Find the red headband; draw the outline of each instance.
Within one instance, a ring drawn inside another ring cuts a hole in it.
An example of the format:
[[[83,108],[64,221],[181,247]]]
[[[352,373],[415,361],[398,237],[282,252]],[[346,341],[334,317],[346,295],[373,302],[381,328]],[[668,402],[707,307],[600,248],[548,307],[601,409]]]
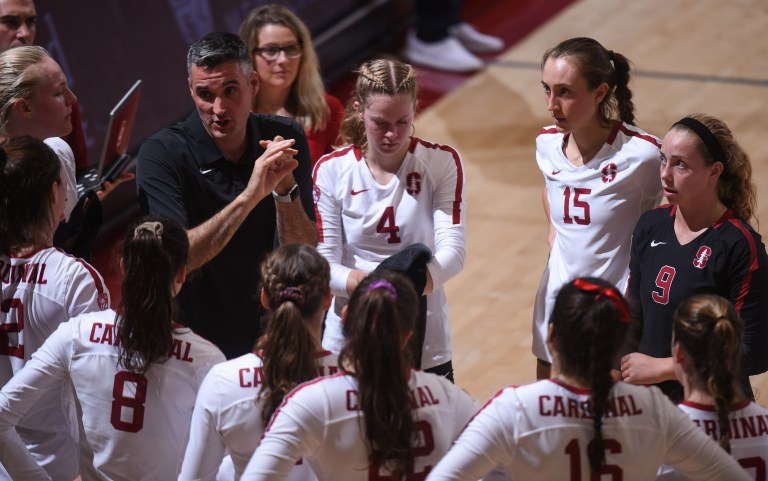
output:
[[[622,297],[614,287],[603,287],[581,279],[576,279],[573,283],[574,286],[581,291],[585,292],[596,293],[595,300],[606,296],[615,306],[619,312],[619,320],[622,322],[629,322],[630,318],[626,303]]]

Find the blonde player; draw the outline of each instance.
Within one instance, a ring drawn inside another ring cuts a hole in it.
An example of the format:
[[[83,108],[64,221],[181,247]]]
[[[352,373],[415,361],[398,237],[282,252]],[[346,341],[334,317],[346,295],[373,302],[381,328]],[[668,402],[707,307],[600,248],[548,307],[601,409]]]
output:
[[[60,326],[46,341],[33,358],[0,392],[0,460],[15,481],[50,479],[31,456],[16,433],[15,426],[34,402],[54,390],[71,383],[81,407],[87,452],[92,450],[92,464],[82,466],[82,479],[141,480],[171,480],[178,476],[196,393],[205,375],[213,364],[223,361],[225,357],[215,346],[175,322],[174,299],[185,279],[189,244],[185,230],[174,222],[157,217],[148,217],[131,227],[124,243],[122,264],[125,274],[119,313],[109,310],[79,316]]]
[[[678,306],[674,315],[672,352],[675,372],[684,389],[684,401],[679,406],[701,429],[719,443],[722,448],[729,453],[757,480],[765,480],[768,466],[768,409],[751,402],[744,394],[740,382],[739,369],[743,324],[732,304],[724,298],[711,294],[698,294],[686,300]],[[687,480],[685,476],[665,466],[659,479],[668,480]]]
[[[611,364],[627,331],[629,320],[628,307],[618,290],[607,282],[596,278],[579,278],[564,285],[558,293],[550,322],[549,343],[553,358],[552,378],[523,386],[503,389],[479,412],[453,447],[428,476],[427,480],[475,480],[484,476],[496,466],[501,465],[511,479],[534,479],[544,481],[611,480],[636,481],[654,479],[661,462],[671,464],[695,480],[711,480],[748,481],[749,477],[732,458],[698,428],[657,389],[612,382]]]
[[[331,289],[335,297],[327,318],[323,341],[324,348],[337,352],[344,344],[340,319],[342,310],[358,283],[385,259],[414,243],[425,244],[435,254],[428,265],[426,290],[427,304],[425,337],[420,368],[453,378],[448,311],[443,284],[462,270],[466,252],[466,235],[463,167],[458,153],[450,147],[431,143],[412,136],[416,102],[417,84],[413,67],[395,60],[376,59],[359,67],[355,94],[349,103],[341,128],[341,136],[346,146],[320,159],[314,169],[316,220],[320,238],[318,248],[331,264]]]
[[[551,356],[547,348],[547,325],[559,286],[578,276],[596,276],[611,282],[624,292],[629,272],[630,242],[633,226],[642,213],[658,204],[661,198],[659,139],[644,132],[634,125],[634,106],[631,100],[629,60],[621,54],[608,50],[595,40],[588,38],[571,38],[546,51],[542,60],[542,81],[548,109],[555,124],[542,129],[536,140],[537,163],[545,179],[544,206],[550,225],[550,254],[536,297],[533,325],[533,352],[537,359],[537,378],[548,378]]]
[[[190,438],[179,480],[215,480],[226,451],[230,453],[234,468],[234,479],[239,479],[259,442],[267,423],[287,393],[299,383],[338,372],[337,356],[321,348],[322,320],[331,300],[329,285],[330,271],[327,261],[311,245],[287,244],[272,252],[261,266],[262,291],[261,302],[269,313],[265,332],[257,343],[257,351],[215,366],[207,375],[199,391],[192,419]],[[310,469],[305,462],[295,466],[291,479],[313,479]]]
[[[273,417],[261,443],[247,467],[242,480],[283,480],[298,459],[303,458],[321,480],[422,479],[448,449],[476,410],[476,404],[467,393],[440,376],[410,369],[409,352],[406,346],[414,328],[418,307],[418,297],[409,280],[398,274],[384,271],[371,274],[355,288],[345,314],[344,332],[346,343],[339,357],[342,373],[302,384],[289,394]]]
[[[110,297],[101,276],[85,261],[70,256],[52,246],[54,233],[64,215],[67,188],[61,165],[54,152],[41,141],[31,137],[16,137],[0,144],[0,275],[2,290],[0,309],[0,386],[5,385],[17,374],[59,324],[74,316],[109,308]],[[74,479],[78,472],[77,455],[78,432],[72,393],[68,385],[62,384],[43,398],[25,407],[25,414],[17,423],[17,431],[36,461],[45,468],[49,476],[59,479]],[[4,471],[0,465],[0,479],[10,479]]]

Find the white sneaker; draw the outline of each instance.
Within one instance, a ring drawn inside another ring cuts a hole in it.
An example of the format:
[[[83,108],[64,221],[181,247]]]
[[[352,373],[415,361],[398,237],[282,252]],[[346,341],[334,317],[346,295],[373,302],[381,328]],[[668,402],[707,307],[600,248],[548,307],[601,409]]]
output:
[[[420,40],[412,30],[408,35],[406,50],[406,55],[413,63],[439,70],[455,72],[469,72],[477,70],[484,66],[484,62],[467,50],[458,39],[450,36],[438,42],[428,43]]]
[[[478,31],[471,25],[467,23],[460,23],[450,28],[450,33],[460,41],[466,49],[476,53],[483,53],[498,52],[504,48],[504,43],[502,39],[490,35],[484,34]]]

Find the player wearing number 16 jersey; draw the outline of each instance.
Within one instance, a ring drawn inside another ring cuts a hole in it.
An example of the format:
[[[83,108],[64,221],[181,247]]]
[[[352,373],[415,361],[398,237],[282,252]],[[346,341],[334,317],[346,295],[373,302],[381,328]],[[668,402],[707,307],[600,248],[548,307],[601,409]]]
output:
[[[56,228],[64,216],[67,185],[59,159],[42,141],[29,137],[16,137],[3,143],[0,149],[0,284],[0,388],[18,372],[56,328],[71,317],[108,308],[110,297],[102,278],[92,266],[51,246]],[[28,407],[26,414],[18,423],[17,431],[36,459],[52,478],[73,479],[78,473],[77,452],[78,431],[73,397],[69,385],[64,385]],[[0,480],[10,479],[1,465]]]
[[[694,480],[728,481],[746,481],[750,478],[731,457],[698,428],[657,389],[614,382],[611,376],[612,362],[627,331],[629,323],[628,306],[617,289],[603,280],[594,278],[578,278],[559,289],[550,322],[549,343],[553,355],[552,378],[523,386],[502,389],[475,417],[452,448],[429,475],[427,480],[478,480],[494,469],[493,475],[485,480],[504,478],[519,480],[562,481],[601,480],[624,481],[644,481],[654,479],[661,462],[671,464]]]
[[[622,358],[622,373],[625,381],[640,384],[662,383],[661,387],[676,403],[681,400],[682,389],[675,379],[671,357],[673,312],[683,300],[697,293],[717,294],[731,301],[745,325],[741,351],[741,376],[746,394],[752,398],[748,376],[765,372],[768,366],[768,256],[761,238],[748,223],[755,211],[756,196],[748,157],[735,141],[733,135],[724,123],[707,115],[697,114],[686,117],[674,125],[666,135],[661,150],[662,160],[661,179],[670,204],[645,213],[638,222],[633,235],[628,293],[641,308],[639,329],[631,336],[640,342],[637,351]]]
[[[342,373],[303,384],[290,393],[273,417],[241,480],[282,480],[299,457],[309,463],[319,480],[367,481],[376,479],[397,481],[423,479],[447,450],[476,411],[476,404],[466,392],[437,375],[410,369],[409,350],[405,348],[414,328],[418,310],[418,298],[409,280],[399,274],[376,271],[362,281],[354,291],[345,314],[344,331],[346,343],[339,357]]]
[[[0,393],[0,461],[15,481],[49,479],[45,472],[30,455],[15,430],[15,426],[34,402],[54,390],[71,383],[82,410],[85,452],[92,452],[92,460],[81,459],[81,475],[83,479],[168,481],[178,476],[197,389],[211,366],[224,360],[224,356],[215,346],[183,327],[172,324],[173,298],[183,284],[188,248],[186,233],[178,224],[157,218],[147,220],[130,229],[124,245],[123,260],[125,275],[119,314],[109,310],[79,316],[59,326],[21,371],[16,374]]]
[[[349,145],[320,159],[314,168],[316,219],[319,235],[318,249],[331,264],[331,288],[335,298],[327,316],[323,342],[325,348],[335,352],[341,349],[344,341],[339,320],[341,312],[357,283],[384,260],[414,243],[425,244],[434,255],[428,263],[426,328],[421,367],[447,375],[452,373],[449,319],[443,284],[462,270],[466,252],[466,235],[463,167],[458,153],[450,147],[430,143],[411,136],[416,97],[416,81],[413,67],[394,60],[374,60],[360,66],[355,96],[351,101],[341,128],[342,139]]]

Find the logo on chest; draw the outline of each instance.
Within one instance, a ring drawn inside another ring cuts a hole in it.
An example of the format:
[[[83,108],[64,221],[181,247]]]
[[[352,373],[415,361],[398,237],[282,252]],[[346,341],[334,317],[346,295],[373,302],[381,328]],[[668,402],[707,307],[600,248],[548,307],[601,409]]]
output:
[[[421,189],[421,174],[417,172],[412,172],[408,174],[407,173],[405,185],[406,190],[411,196],[415,196],[420,193]]]
[[[699,248],[693,262],[694,267],[701,269],[705,268],[712,253],[712,249],[705,245]]]
[[[609,163],[603,167],[601,171],[602,175],[602,183],[609,183],[613,181],[616,177],[618,169],[615,163]]]

